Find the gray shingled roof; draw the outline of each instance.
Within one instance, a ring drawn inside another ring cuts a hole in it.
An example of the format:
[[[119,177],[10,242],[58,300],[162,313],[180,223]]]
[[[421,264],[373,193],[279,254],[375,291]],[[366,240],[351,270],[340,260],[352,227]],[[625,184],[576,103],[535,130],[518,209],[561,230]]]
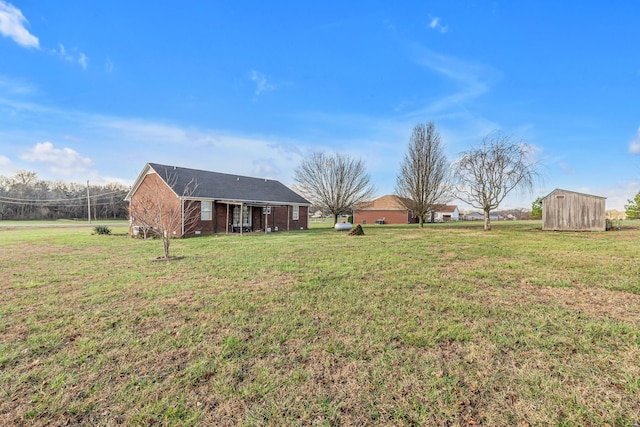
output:
[[[277,203],[290,204],[310,205],[310,202],[278,181],[274,180],[250,177],[164,165],[149,162],[150,167],[169,184],[173,181],[172,189],[179,196],[183,195],[186,186],[193,182],[197,182],[197,188],[192,197],[209,198],[217,200],[248,202],[271,204]]]

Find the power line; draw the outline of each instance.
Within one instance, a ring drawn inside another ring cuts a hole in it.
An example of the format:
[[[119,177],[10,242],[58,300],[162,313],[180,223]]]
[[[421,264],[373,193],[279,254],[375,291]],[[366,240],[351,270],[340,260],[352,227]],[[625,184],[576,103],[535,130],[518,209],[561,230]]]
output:
[[[63,202],[77,200],[81,200],[83,201],[87,199],[86,195],[78,197],[74,197],[55,199],[26,199],[16,198],[4,196],[0,196],[0,201],[12,202],[33,203],[59,202]],[[118,194],[127,194],[130,190],[121,190],[117,191],[92,195],[89,198],[94,199],[111,195]]]

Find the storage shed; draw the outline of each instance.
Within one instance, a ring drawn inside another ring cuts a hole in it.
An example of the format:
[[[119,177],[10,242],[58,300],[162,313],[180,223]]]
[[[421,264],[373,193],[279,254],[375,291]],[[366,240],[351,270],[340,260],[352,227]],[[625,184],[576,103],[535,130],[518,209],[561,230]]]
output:
[[[559,189],[556,189],[542,199],[542,210],[543,230],[556,231],[606,231],[605,197],[597,196]]]

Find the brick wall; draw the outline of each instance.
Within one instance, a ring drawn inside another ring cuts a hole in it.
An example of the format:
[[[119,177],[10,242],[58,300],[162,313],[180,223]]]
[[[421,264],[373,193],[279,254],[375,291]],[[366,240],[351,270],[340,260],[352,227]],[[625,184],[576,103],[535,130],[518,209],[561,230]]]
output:
[[[393,210],[362,210],[354,212],[354,224],[375,224],[377,220],[384,219],[384,224],[406,224],[410,222],[413,222],[407,211]]]
[[[173,236],[180,237],[181,231],[181,203],[174,193],[157,174],[148,174],[143,179],[136,192],[132,195],[129,207],[130,217],[130,233],[133,233],[133,226],[137,226],[148,225],[152,222],[150,218],[153,212],[157,213],[162,210],[164,217],[169,218],[165,224],[168,232]]]

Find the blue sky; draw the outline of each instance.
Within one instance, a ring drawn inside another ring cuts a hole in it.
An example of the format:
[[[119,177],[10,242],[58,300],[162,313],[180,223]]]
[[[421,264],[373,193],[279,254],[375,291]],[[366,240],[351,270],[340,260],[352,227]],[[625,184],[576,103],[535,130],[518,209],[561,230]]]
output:
[[[543,178],[534,195],[514,194],[503,207],[530,207],[533,198],[559,188],[607,196],[607,208],[620,208],[640,190],[640,57],[638,29],[640,2],[477,1],[337,2],[236,1],[232,2],[56,2],[0,0],[0,175],[10,176],[21,168],[37,172],[41,179],[102,183],[113,181],[131,184],[147,161],[276,179],[291,186],[294,169],[304,157],[316,150],[344,153],[364,160],[380,195],[393,193],[397,173],[414,124],[433,121],[441,134],[450,160],[482,141],[483,136],[499,131],[531,144]]]

